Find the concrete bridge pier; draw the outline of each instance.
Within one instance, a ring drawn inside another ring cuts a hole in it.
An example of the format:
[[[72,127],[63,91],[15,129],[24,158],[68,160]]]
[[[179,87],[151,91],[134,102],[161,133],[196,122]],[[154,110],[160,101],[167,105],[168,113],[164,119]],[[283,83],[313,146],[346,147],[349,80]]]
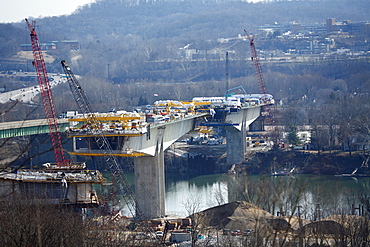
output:
[[[226,132],[226,155],[227,153],[226,160],[227,164],[230,165],[244,161],[245,154],[246,148],[246,143],[247,113],[246,111],[242,111],[242,120],[239,127],[240,128],[228,127],[225,128]]]
[[[227,142],[226,148],[226,152],[227,156],[226,158],[227,164],[233,164],[238,163],[244,161],[244,156],[246,148],[246,135],[245,131],[241,131],[234,129],[226,129],[226,144]]]
[[[164,151],[169,147],[178,139],[185,134],[194,129],[195,121],[201,116],[205,116],[206,114],[201,115],[195,115],[169,122],[161,123],[151,126],[146,135],[130,138],[124,145],[123,150],[129,148],[144,153],[145,156],[136,157],[134,162],[135,176],[135,196],[139,206],[146,218],[152,218],[165,215],[165,184],[164,161]]]
[[[163,135],[157,136],[156,148],[156,152],[155,156],[148,156],[136,157],[134,162],[135,178],[135,196],[139,206],[141,210],[146,218],[154,218],[159,217],[165,215],[165,184],[164,161]]]

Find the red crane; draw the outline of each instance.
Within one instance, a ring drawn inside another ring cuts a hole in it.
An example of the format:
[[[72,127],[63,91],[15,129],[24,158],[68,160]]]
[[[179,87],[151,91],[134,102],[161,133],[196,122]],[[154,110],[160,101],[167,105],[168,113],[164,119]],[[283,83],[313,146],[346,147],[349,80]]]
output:
[[[269,104],[269,99],[267,95],[265,83],[263,76],[262,70],[257,53],[254,42],[254,35],[251,37],[248,32],[244,29],[244,31],[246,34],[250,42],[251,55],[251,59],[253,62],[255,70],[256,77],[258,82],[260,92],[262,95],[262,99],[265,104],[264,108],[265,112],[266,120],[269,125],[273,125],[274,121]]]
[[[51,139],[57,166],[62,167],[70,165],[70,160],[66,160],[65,155],[62,144],[60,132],[52,98],[51,86],[50,85],[43,56],[36,31],[35,32],[36,22],[32,20],[32,25],[26,18],[25,20],[30,31],[31,40],[34,59],[33,64],[36,70],[39,85],[48,124]]]

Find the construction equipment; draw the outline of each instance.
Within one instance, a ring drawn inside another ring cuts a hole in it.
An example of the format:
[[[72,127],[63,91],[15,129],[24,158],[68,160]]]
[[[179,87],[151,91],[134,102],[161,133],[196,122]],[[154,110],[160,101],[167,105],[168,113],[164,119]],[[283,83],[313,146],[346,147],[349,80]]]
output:
[[[114,154],[110,144],[102,129],[98,128],[94,130],[94,134],[93,136],[97,145],[103,153],[102,157],[105,157],[105,163],[110,169],[111,174],[114,179],[114,183],[118,185],[122,196],[131,214],[138,222],[143,224],[145,230],[149,232],[150,236],[154,236],[155,234],[152,228],[148,224],[148,222],[136,199],[135,200],[134,194],[119,162]],[[61,63],[63,68],[72,93],[79,108],[81,113],[94,125],[100,125],[100,121],[92,109],[86,94],[79,83],[66,61],[62,59]],[[155,241],[160,241],[157,237]],[[162,242],[159,244],[164,245]]]
[[[90,116],[81,115],[77,115],[73,117],[68,119],[69,123],[69,127],[67,131],[68,137],[92,137],[98,128],[103,130],[105,136],[118,136],[129,137],[140,136],[147,133],[147,129],[148,125],[145,121],[145,116],[139,114],[135,112],[129,112],[121,111],[123,112],[111,113],[95,113],[94,115],[98,121],[100,125],[95,125],[98,123],[94,123],[94,119],[91,119]]]
[[[34,59],[33,64],[36,70],[40,92],[42,96],[43,103],[50,132],[50,135],[56,161],[57,167],[62,168],[67,168],[71,165],[71,161],[66,159],[61,140],[61,137],[58,125],[57,117],[54,106],[52,98],[52,93],[51,88],[48,77],[44,60],[38,38],[37,34],[35,30],[36,25],[35,21],[32,21],[32,25],[27,19],[25,19],[29,29],[30,33],[31,40]]]
[[[250,44],[251,54],[251,59],[253,62],[255,70],[256,77],[258,82],[260,92],[262,95],[262,100],[265,104],[264,108],[265,112],[266,120],[269,125],[273,125],[274,121],[269,104],[269,99],[266,90],[265,82],[263,76],[262,69],[259,60],[254,42],[254,35],[251,37],[248,32],[244,29],[244,31],[249,40]]]
[[[121,192],[125,200],[126,204],[129,208],[131,214],[136,217],[140,219],[143,217],[143,214],[139,208],[135,199],[133,195],[134,194],[123,172],[123,170],[117,159],[114,155],[110,144],[107,138],[103,132],[101,128],[95,128],[93,137],[99,148],[103,151],[103,155],[106,159],[105,158],[106,163],[110,169],[112,174],[115,178],[115,182],[120,186]],[[61,63],[71,90],[77,104],[81,112],[84,116],[84,118],[88,118],[91,125],[99,126],[100,122],[97,116],[93,112],[87,97],[84,91],[77,80],[66,61],[62,60]]]

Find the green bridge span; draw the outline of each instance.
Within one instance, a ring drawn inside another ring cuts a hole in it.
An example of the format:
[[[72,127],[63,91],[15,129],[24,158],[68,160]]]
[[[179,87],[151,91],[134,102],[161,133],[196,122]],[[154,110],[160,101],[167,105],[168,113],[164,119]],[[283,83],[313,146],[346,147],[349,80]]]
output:
[[[29,120],[9,122],[0,123],[0,138],[8,138],[22,136],[34,135],[48,133],[50,132],[48,126],[47,119],[38,119],[34,120]],[[68,119],[58,119],[58,125],[61,132],[65,132],[64,131],[68,126]]]

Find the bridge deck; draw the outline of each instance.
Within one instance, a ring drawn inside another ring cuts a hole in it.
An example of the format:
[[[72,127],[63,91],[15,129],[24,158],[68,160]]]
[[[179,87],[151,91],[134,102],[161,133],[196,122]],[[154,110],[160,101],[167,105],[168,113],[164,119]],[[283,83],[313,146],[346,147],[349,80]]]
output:
[[[47,119],[36,119],[34,120],[29,120],[8,122],[0,123],[0,138],[9,138],[14,137],[49,133],[49,127],[48,129]],[[60,131],[63,132],[69,127],[69,123],[67,118],[62,119],[58,119],[58,123]],[[209,115],[206,113],[197,114],[191,115],[184,118],[184,119],[191,118],[200,118]],[[237,125],[241,119],[231,119],[226,122],[228,126],[230,121],[234,123],[231,125]],[[257,106],[252,106],[242,107],[242,110],[258,108],[262,105]],[[208,123],[210,127],[213,123]],[[111,136],[119,136],[115,134]],[[84,133],[83,137],[87,136]],[[208,125],[205,122],[204,125]],[[152,124],[154,126],[158,124]],[[220,125],[220,123],[217,124]],[[234,115],[236,114],[231,114]]]
[[[49,127],[48,129],[47,119],[35,119],[37,120],[32,120],[16,121],[10,122],[0,123],[0,138],[7,138],[21,136],[40,134],[49,133]],[[60,131],[64,132],[65,128],[68,127],[68,119],[58,119],[58,123]]]

